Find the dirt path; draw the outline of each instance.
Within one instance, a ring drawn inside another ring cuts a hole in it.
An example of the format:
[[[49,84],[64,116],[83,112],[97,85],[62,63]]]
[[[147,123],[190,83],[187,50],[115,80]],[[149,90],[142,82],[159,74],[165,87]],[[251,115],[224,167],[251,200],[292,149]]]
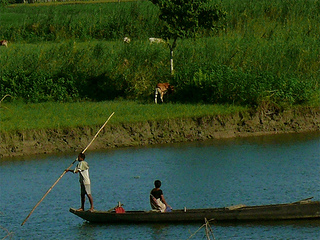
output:
[[[320,131],[320,108],[301,108],[277,113],[252,113],[248,112],[229,116],[206,116],[198,118],[175,119],[155,122],[153,121],[137,123],[130,123],[114,125],[110,124],[102,131],[90,148],[92,150],[99,150],[108,148],[154,144],[194,141],[201,141],[213,139],[285,133],[316,131]],[[90,141],[100,127],[101,126],[94,126],[90,127],[83,127],[75,129],[59,129],[30,131],[7,133],[0,133],[0,158],[9,157],[38,154],[43,154],[67,152],[80,152]]]

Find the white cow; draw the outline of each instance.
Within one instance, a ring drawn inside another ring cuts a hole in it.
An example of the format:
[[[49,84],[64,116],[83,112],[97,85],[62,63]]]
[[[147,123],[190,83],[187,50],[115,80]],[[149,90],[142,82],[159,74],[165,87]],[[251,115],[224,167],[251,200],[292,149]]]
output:
[[[130,43],[131,39],[128,37],[124,37],[124,40],[122,40],[126,43]]]
[[[157,44],[161,43],[165,43],[165,41],[163,39],[159,38],[149,38],[149,42],[152,44],[153,43],[157,43]]]

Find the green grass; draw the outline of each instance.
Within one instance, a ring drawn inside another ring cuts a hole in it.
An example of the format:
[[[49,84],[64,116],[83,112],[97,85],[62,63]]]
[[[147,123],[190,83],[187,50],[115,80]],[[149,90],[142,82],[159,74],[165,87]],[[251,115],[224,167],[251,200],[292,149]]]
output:
[[[301,52],[300,57],[287,59],[277,55],[280,49],[289,51],[290,41],[277,47],[269,45],[247,43],[241,39],[235,40],[215,38],[204,38],[196,41],[186,40],[180,41],[180,45],[175,54],[175,64],[176,74],[174,78],[168,78],[169,69],[168,50],[163,46],[151,45],[146,41],[137,41],[125,46],[121,41],[95,41],[85,42],[69,41],[60,43],[44,42],[37,44],[27,44],[19,43],[13,44],[7,48],[0,48],[0,66],[0,96],[7,94],[23,99],[27,102],[60,101],[75,101],[81,99],[88,99],[99,101],[122,99],[134,99],[152,103],[155,83],[170,81],[176,88],[173,101],[183,103],[187,101],[195,103],[201,102],[217,104],[232,103],[246,105],[256,105],[265,98],[277,103],[286,102],[293,104],[299,104],[307,102],[316,97],[315,93],[319,88],[319,72],[320,62],[315,61],[316,56],[311,57],[309,48],[316,47],[315,43],[304,46],[300,44]],[[243,45],[238,50],[238,40]],[[269,97],[268,92],[272,92],[273,100]],[[186,100],[185,95],[191,96]],[[233,61],[229,60],[233,54]],[[272,55],[276,57],[267,57]]]
[[[23,5],[29,7],[42,6],[47,6],[64,5],[83,4],[87,4],[106,3],[119,3],[119,0],[82,0],[80,1],[68,0],[63,2],[59,1],[41,2],[37,2],[30,4],[25,4]],[[24,4],[17,3],[19,4],[10,4],[10,7],[19,7]],[[120,2],[133,2],[138,0],[120,0]]]
[[[114,3],[82,1],[89,4],[76,4],[58,5],[47,3],[42,5],[34,4],[19,4],[1,8],[0,21],[0,39],[8,39],[9,48],[0,47],[0,97],[8,94],[27,102],[62,101],[67,102],[87,100],[104,101],[124,99],[129,100],[137,100],[151,103],[155,84],[159,82],[169,82],[177,88],[171,102],[182,103],[200,103],[248,105],[257,106],[262,102],[269,101],[276,104],[309,104],[319,101],[320,80],[319,41],[320,17],[320,0],[241,0],[221,0],[221,5],[228,13],[224,29],[218,32],[204,33],[199,39],[179,39],[174,54],[175,77],[169,76],[169,49],[162,45],[149,45],[148,37],[158,37],[159,31],[158,9],[149,1],[141,1]],[[130,44],[123,44],[123,36],[129,36],[132,40]]]
[[[131,101],[108,101],[99,103],[89,102],[65,103],[40,103],[36,104],[14,103],[0,103],[0,132],[6,132],[28,130],[71,128],[86,126],[102,125],[114,111],[115,113],[109,123],[113,124],[130,123],[150,121],[154,121],[181,118],[208,116],[225,115],[243,111],[247,108],[234,106],[210,105],[169,104],[142,104]]]

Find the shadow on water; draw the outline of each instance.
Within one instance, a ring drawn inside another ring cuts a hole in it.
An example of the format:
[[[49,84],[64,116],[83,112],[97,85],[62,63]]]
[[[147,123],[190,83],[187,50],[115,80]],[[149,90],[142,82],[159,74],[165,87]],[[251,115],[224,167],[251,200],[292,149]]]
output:
[[[225,227],[229,227],[233,226],[234,227],[238,226],[245,227],[266,226],[270,227],[274,226],[275,227],[289,227],[287,226],[296,227],[301,227],[316,228],[320,227],[320,220],[318,219],[302,219],[300,220],[287,220],[267,221],[251,221],[245,222],[247,221],[235,222],[220,222],[210,221],[211,224],[217,226]]]
[[[106,232],[111,233],[107,236],[112,239],[152,239],[156,240],[163,239],[190,239],[205,239],[205,232],[204,223],[168,224],[109,224],[107,225],[84,222],[77,226],[79,236],[84,236],[90,239],[101,239],[101,237],[106,237]],[[216,222],[211,220],[209,223],[214,235],[218,239],[274,239],[274,234],[278,237],[275,239],[301,239],[301,236],[296,238],[291,234],[300,229],[307,233],[312,232],[308,239],[317,239],[318,234],[313,231],[317,232],[320,226],[320,220],[290,220],[276,221],[234,222],[230,223]],[[282,235],[277,231],[283,231]],[[270,232],[273,234],[268,233],[265,235],[266,232]],[[140,235],[142,231],[144,235]],[[260,233],[264,231],[264,235]],[[233,232],[231,235],[229,231]]]

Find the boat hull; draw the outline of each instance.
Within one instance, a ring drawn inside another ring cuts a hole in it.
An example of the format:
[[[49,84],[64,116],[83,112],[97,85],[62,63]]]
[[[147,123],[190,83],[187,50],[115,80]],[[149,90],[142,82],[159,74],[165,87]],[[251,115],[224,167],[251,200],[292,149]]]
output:
[[[171,212],[162,213],[151,211],[128,211],[125,213],[118,213],[106,211],[96,211],[92,212],[86,211],[78,211],[72,208],[69,211],[87,221],[94,223],[108,223],[112,224],[127,223],[174,223],[197,222],[204,222],[204,219],[210,220],[235,222],[236,221],[264,221],[285,220],[308,219],[315,219],[320,218],[320,202],[316,201],[310,202],[301,202],[286,204],[281,204],[257,206],[238,206],[223,208],[200,209],[174,210]]]

